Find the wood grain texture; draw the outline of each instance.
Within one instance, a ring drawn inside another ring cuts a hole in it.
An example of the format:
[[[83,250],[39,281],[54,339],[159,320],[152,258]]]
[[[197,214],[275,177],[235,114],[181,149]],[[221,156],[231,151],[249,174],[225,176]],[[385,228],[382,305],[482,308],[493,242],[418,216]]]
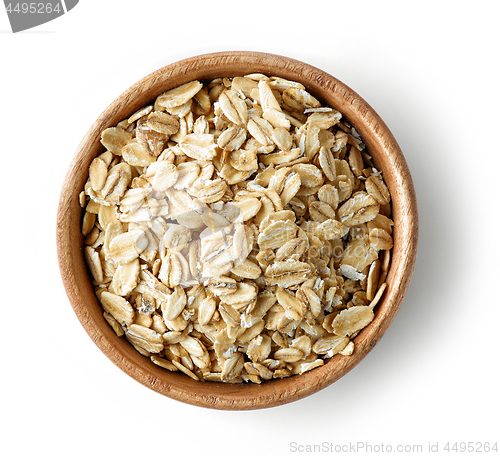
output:
[[[79,320],[93,341],[113,363],[130,376],[149,388],[174,399],[202,407],[230,410],[247,410],[277,406],[303,398],[330,385],[355,367],[369,352],[385,333],[400,307],[408,288],[416,259],[418,235],[418,217],[416,197],[410,173],[403,155],[390,130],[366,101],[339,80],[319,69],[290,58],[269,54],[242,51],[207,54],[183,60],[167,66],[149,75],[134,85],[115,100],[92,125],[79,146],[67,173],[60,196],[57,221],[57,244],[60,272],[70,302]],[[91,160],[104,150],[99,141],[101,130],[116,124],[156,98],[162,92],[194,79],[207,80],[217,77],[243,75],[257,72],[278,76],[300,82],[315,96],[324,103],[338,109],[360,133],[377,167],[381,169],[391,193],[395,226],[392,262],[387,279],[388,286],[383,298],[376,308],[375,319],[355,339],[355,350],[352,356],[335,356],[321,367],[299,376],[265,382],[261,384],[232,385],[195,381],[182,374],[166,371],[139,354],[124,338],[118,338],[103,318],[100,306],[95,296],[83,256],[83,237],[80,230],[82,213],[77,198],[84,185]]]

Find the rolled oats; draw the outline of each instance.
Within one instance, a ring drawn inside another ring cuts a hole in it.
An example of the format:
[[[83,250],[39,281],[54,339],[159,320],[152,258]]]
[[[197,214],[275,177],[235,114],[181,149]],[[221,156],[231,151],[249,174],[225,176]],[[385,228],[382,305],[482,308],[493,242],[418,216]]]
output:
[[[312,201],[309,206],[309,214],[311,219],[317,222],[321,223],[327,221],[335,221],[335,211],[329,204],[319,201]]]
[[[100,301],[103,308],[105,312],[109,313],[116,321],[122,325],[129,326],[133,323],[134,317],[134,311],[129,301],[124,298],[108,292],[104,290],[100,295]]]
[[[126,338],[135,346],[139,347],[151,354],[161,352],[163,349],[163,339],[161,335],[157,333],[153,329],[147,328],[139,324],[134,323],[126,328],[125,333]]]
[[[176,319],[180,315],[187,303],[187,299],[186,295],[184,291],[181,287],[177,287],[168,297],[167,301],[162,306],[162,311],[165,322],[168,326],[168,322]]]
[[[336,169],[334,159],[331,151],[325,147],[321,147],[319,155],[319,162],[322,170],[325,175],[329,180],[333,182],[336,177]]]
[[[100,158],[96,157],[91,163],[89,170],[89,177],[90,183],[92,187],[95,191],[100,191],[103,187],[106,181],[107,175],[107,166],[105,162]]]
[[[241,146],[242,146],[246,139],[246,133],[245,129],[239,126],[235,125],[230,127],[220,134],[217,140],[217,145],[224,150],[233,151],[239,150]],[[239,156],[237,154],[232,164],[240,164]],[[255,159],[255,166],[257,164]]]
[[[322,185],[324,181],[324,176],[320,169],[314,165],[310,164],[301,163],[293,166],[292,169],[300,176],[301,186],[308,188],[315,188]]]
[[[114,264],[126,264],[136,259],[144,251],[148,244],[148,240],[143,229],[135,229],[118,235],[110,241],[107,254],[107,260]]]
[[[375,198],[379,204],[384,205],[390,203],[390,194],[388,188],[380,177],[372,175],[366,179],[365,185],[367,192]]]
[[[308,108],[320,107],[320,102],[307,92],[304,88],[298,87],[289,87],[283,91],[282,97],[284,103],[294,110],[301,112]]]
[[[339,219],[344,225],[349,227],[359,225],[374,219],[379,212],[380,207],[374,197],[362,191],[355,194],[338,209],[338,215]]]
[[[388,250],[392,249],[393,245],[393,240],[391,235],[384,230],[380,228],[373,228],[369,234],[369,240],[372,247],[377,250]]]
[[[193,97],[202,89],[203,85],[198,81],[192,81],[170,90],[164,93],[157,98],[154,107],[155,111],[160,111],[164,109],[170,108],[177,107],[182,105],[188,101]]]
[[[313,352],[322,355],[327,355],[328,357],[332,357],[335,354],[341,351],[348,345],[349,341],[349,337],[332,335],[320,339],[314,344],[312,348]]]
[[[146,120],[144,125],[155,132],[169,136],[173,135],[179,131],[180,124],[178,118],[161,111],[154,111],[147,116]]]
[[[245,102],[239,95],[236,91],[229,89],[231,90],[226,90],[221,93],[218,100],[219,105],[222,111],[229,120],[233,123],[240,126],[245,126],[247,122],[248,118],[248,111],[247,106]]]
[[[101,142],[104,147],[111,152],[116,155],[121,155],[121,149],[126,145],[132,140],[132,134],[122,128],[118,127],[112,127],[104,130],[101,135]]]
[[[306,281],[312,274],[314,269],[311,264],[294,260],[289,260],[285,261],[275,261],[268,266],[265,270],[264,276],[268,285],[277,285],[286,288],[292,288]]]
[[[126,296],[130,294],[134,289],[137,285],[139,277],[139,273],[140,267],[139,258],[129,262],[118,266],[114,274],[110,287],[117,295],[122,296]]]
[[[363,328],[374,319],[373,309],[369,306],[355,306],[341,311],[333,320],[332,327],[334,333],[339,336],[349,336]]]
[[[265,381],[299,375],[324,364],[329,357],[351,355],[356,349],[352,339],[374,319],[374,309],[384,293],[393,244],[389,190],[355,129],[342,119],[342,113],[324,106],[299,83],[257,73],[250,75],[216,79],[207,83],[193,81],[167,91],[114,127],[101,131],[101,142],[106,150],[91,161],[88,180],[78,199],[83,210],[82,233],[85,239],[84,255],[106,320],[118,337],[125,336],[137,351],[165,370],[180,371],[195,380],[237,383]]]
[[[96,215],[92,213],[87,210],[84,215],[83,217],[82,226],[82,233],[85,237],[86,236],[91,232],[94,227],[96,219]]]

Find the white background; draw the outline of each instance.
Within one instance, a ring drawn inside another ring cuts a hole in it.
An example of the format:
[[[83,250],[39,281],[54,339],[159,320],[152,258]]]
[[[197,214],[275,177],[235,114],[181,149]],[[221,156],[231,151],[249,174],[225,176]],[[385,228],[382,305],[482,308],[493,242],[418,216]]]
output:
[[[500,442],[499,355],[498,329],[500,325],[498,220],[499,124],[498,10],[496,1],[310,1],[291,3],[274,0],[242,2],[83,0],[69,14],[29,31],[12,35],[5,10],[0,4],[0,116],[2,280],[0,450],[3,455],[205,454],[282,455],[306,452],[306,445],[365,443],[372,445],[422,445],[425,454],[430,441],[442,450],[447,442]],[[415,182],[420,212],[420,242],[415,273],[403,306],[383,339],[361,364],[333,385],[312,396],[278,408],[247,412],[222,412],[190,406],[159,395],[126,376],[100,352],[81,327],[70,306],[60,280],[55,249],[55,218],[61,183],[78,144],[96,117],[123,91],[150,72],[185,57],[222,50],[254,50],[280,54],[302,60],[335,75],[365,98],[388,124],[404,152]]]

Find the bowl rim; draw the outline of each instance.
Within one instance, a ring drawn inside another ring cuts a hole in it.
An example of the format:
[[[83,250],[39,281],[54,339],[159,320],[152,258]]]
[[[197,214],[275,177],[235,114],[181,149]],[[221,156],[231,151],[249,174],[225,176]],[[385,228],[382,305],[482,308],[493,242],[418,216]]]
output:
[[[385,333],[395,317],[407,292],[415,264],[418,241],[418,209],[412,178],[403,154],[391,131],[377,113],[361,96],[335,77],[309,64],[281,55],[249,51],[229,51],[197,55],[167,65],[149,74],[134,84],[113,101],[94,122],[82,140],[71,162],[62,186],[58,208],[56,236],[58,262],[64,288],[77,318],[96,345],[117,367],[142,384],[159,393],[176,400],[201,407],[228,410],[246,410],[267,408],[285,404],[304,398],[330,385],[354,368],[373,348]],[[223,384],[208,382],[197,382],[182,374],[167,371],[155,365],[137,352],[122,338],[118,338],[95,308],[97,298],[89,306],[89,289],[94,292],[89,277],[82,281],[83,237],[74,221],[76,212],[81,210],[77,197],[83,187],[75,185],[75,176],[82,179],[90,161],[97,153],[89,153],[91,143],[98,150],[97,142],[103,129],[115,125],[144,105],[145,94],[151,94],[151,100],[164,91],[191,80],[241,75],[251,73],[263,73],[301,82],[311,93],[340,111],[361,135],[369,151],[381,149],[386,153],[373,158],[384,161],[381,166],[391,171],[388,184],[397,214],[394,230],[394,243],[399,255],[391,264],[387,279],[388,285],[383,297],[375,309],[375,319],[354,338],[355,350],[352,356],[336,355],[323,365],[304,374],[255,384]],[[402,203],[395,206],[394,201]]]

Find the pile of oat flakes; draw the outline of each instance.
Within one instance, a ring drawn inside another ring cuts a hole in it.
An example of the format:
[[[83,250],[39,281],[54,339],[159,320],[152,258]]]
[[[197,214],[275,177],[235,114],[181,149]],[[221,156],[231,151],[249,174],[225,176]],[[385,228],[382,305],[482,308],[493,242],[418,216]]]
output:
[[[183,372],[197,381],[255,382],[301,374],[319,366],[336,354],[347,356],[354,352],[353,338],[374,318],[373,308],[382,296],[393,244],[390,195],[379,171],[375,168],[359,135],[334,108],[324,107],[297,82],[256,74],[241,77],[219,78],[204,84],[196,80],[165,92],[150,104],[116,126],[103,131],[101,141],[106,150],[91,162],[88,181],[79,199],[84,212],[82,229],[85,240],[85,256],[105,318],[119,337],[124,335],[139,352],[167,370]]]

